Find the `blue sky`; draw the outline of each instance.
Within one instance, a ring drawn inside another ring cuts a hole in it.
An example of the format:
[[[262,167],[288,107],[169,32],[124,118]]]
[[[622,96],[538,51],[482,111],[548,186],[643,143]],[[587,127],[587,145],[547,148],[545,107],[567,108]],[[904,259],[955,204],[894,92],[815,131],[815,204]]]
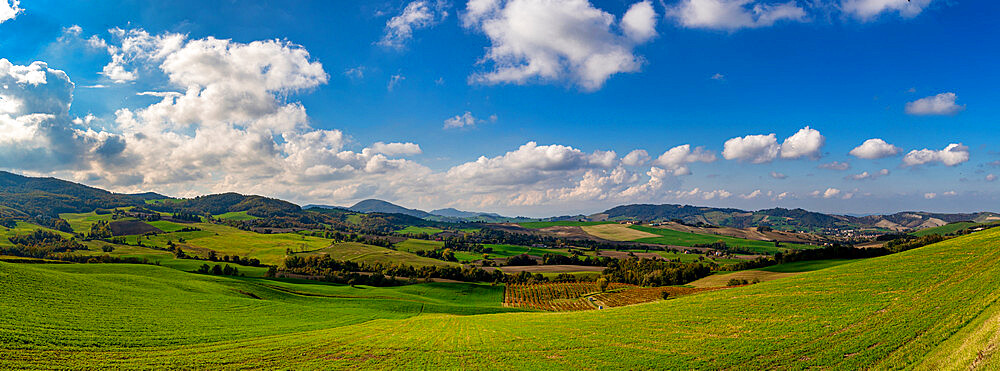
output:
[[[996,141],[999,51],[992,17],[1000,8],[995,2],[923,0],[848,0],[827,2],[726,0],[637,1],[553,1],[229,2],[200,1],[71,3],[24,0],[13,6],[0,26],[0,55],[9,65],[4,87],[0,98],[22,103],[0,111],[0,168],[32,175],[53,175],[119,191],[158,191],[178,196],[227,191],[263,194],[303,203],[349,204],[370,196],[422,208],[452,207],[536,216],[597,211],[622,203],[670,203],[757,208],[779,206],[847,213],[874,213],[916,209],[940,211],[999,210],[1000,145]],[[40,98],[62,100],[69,112],[28,104]],[[848,153],[870,138],[885,141],[860,157]],[[647,151],[648,161],[624,161],[636,148]],[[30,70],[48,73],[46,82],[29,81]],[[63,78],[59,70],[75,87],[58,89],[53,82]],[[775,138],[750,138],[725,144],[729,139],[775,133]],[[684,145],[670,157],[655,160],[670,149]],[[116,65],[125,75],[107,73]]]

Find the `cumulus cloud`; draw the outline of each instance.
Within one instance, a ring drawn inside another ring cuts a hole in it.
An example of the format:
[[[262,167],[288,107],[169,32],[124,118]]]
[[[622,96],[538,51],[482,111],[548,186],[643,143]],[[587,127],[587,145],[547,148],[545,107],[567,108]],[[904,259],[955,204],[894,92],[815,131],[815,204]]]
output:
[[[813,191],[810,195],[814,197],[821,197],[827,199],[834,198],[840,196],[843,192],[839,189],[830,187],[823,191]],[[844,194],[843,197],[849,198],[853,197],[853,194]]]
[[[795,134],[785,140],[780,148],[781,152],[781,157],[787,159],[792,159],[805,157],[814,159],[820,157],[820,151],[825,142],[825,137],[818,131],[807,126],[801,129]]]
[[[412,155],[421,154],[422,151],[419,145],[410,142],[402,143],[395,142],[391,143],[376,142],[368,149],[373,153],[385,154],[389,156],[398,155]]]
[[[925,199],[933,199],[937,197],[937,193],[929,192],[930,193],[925,193],[924,196]]]
[[[938,151],[927,149],[913,150],[906,154],[903,159],[904,166],[916,166],[935,162],[939,162],[947,166],[954,166],[968,161],[970,156],[969,147],[965,146],[960,143],[952,143],[945,148]]]
[[[691,173],[688,164],[698,162],[710,163],[715,161],[716,157],[714,153],[707,151],[702,147],[697,147],[692,150],[690,144],[686,144],[671,148],[656,159],[653,164],[664,168],[672,172],[674,176],[688,175]]]
[[[471,128],[478,124],[487,122],[487,120],[479,119],[473,116],[470,111],[466,111],[464,114],[455,116],[447,119],[444,122],[444,129],[463,128]],[[492,115],[488,118],[490,122],[495,122],[497,119],[496,115]]]
[[[912,115],[954,115],[964,110],[966,105],[956,105],[957,95],[951,92],[947,92],[915,100],[917,101],[909,102],[905,105],[905,113]]]
[[[993,181],[997,180],[997,175],[993,174],[988,174],[987,176],[986,174],[985,180],[989,182],[993,182]]]
[[[773,171],[769,174],[772,178],[781,180],[782,179],[786,179],[788,176],[785,174],[774,171]]]
[[[19,6],[20,0],[3,0],[0,3],[0,23],[2,23],[15,18],[19,13],[24,12]]]
[[[764,193],[759,189],[758,189],[746,194],[739,195],[740,198],[747,199],[754,199],[759,197]]]
[[[119,156],[125,145],[120,136],[109,133],[94,131],[88,126],[94,119],[73,119],[69,113],[74,85],[65,72],[50,68],[46,63],[37,61],[25,66],[13,64],[6,59],[0,59],[0,167],[39,171],[51,171],[72,168],[91,168],[95,163]]]
[[[797,5],[794,0],[784,3],[767,3],[751,0],[683,0],[670,10],[668,14],[676,19],[683,27],[728,30],[735,30],[743,28],[753,28],[770,26],[780,21],[795,21],[802,22],[808,20],[805,10]]]
[[[616,22],[615,16],[595,7],[588,0],[470,0],[462,17],[463,26],[486,34],[491,44],[482,61],[491,66],[492,70],[471,76],[469,82],[487,84],[568,81],[587,91],[598,90],[613,74],[639,71],[643,59],[634,53],[635,46],[647,41],[655,35],[656,14],[648,0],[632,5],[621,22]]]
[[[933,0],[841,0],[841,8],[843,12],[860,20],[867,21],[874,19],[879,15],[883,13],[896,13],[905,18],[911,18],[920,14]]]
[[[723,157],[728,160],[733,160],[746,161],[754,163],[765,163],[773,161],[777,156],[780,148],[777,142],[776,135],[772,133],[768,135],[749,135],[742,137],[731,138],[724,143]]]
[[[749,135],[742,137],[731,138],[724,143],[723,157],[728,160],[736,160],[754,163],[767,163],[773,161],[780,154],[783,159],[810,158],[818,158],[826,139],[816,130],[807,126],[785,139],[783,143],[779,145],[775,134],[763,135]]]
[[[633,4],[625,14],[621,20],[622,27],[627,37],[638,43],[643,43],[656,36],[656,30],[657,14],[653,7],[651,1],[647,0]]]
[[[833,162],[821,164],[818,167],[818,168],[831,170],[842,171],[846,170],[850,168],[850,164],[845,162],[833,161]]]
[[[415,30],[431,27],[443,21],[448,15],[446,2],[440,1],[432,4],[427,1],[413,1],[406,6],[400,14],[391,18],[386,24],[384,34],[378,44],[385,47],[399,49],[405,47],[406,43],[411,39]]]
[[[622,160],[622,163],[627,166],[639,166],[644,164],[651,159],[647,151],[640,149],[636,149],[624,156]]]
[[[879,138],[874,138],[867,140],[857,147],[851,150],[849,154],[858,158],[867,159],[878,159],[897,155],[903,150],[895,145],[890,144]]]
[[[873,172],[863,171],[862,173],[851,175],[845,178],[849,180],[856,180],[875,179],[879,177],[889,175],[890,171],[887,169],[882,169],[877,172],[871,173]]]
[[[359,151],[348,150],[353,144],[341,131],[312,128],[304,105],[289,98],[327,83],[328,76],[320,62],[313,60],[305,48],[286,41],[271,40],[243,43],[214,38],[190,39],[185,35],[168,33],[152,35],[142,30],[114,30],[107,48],[113,56],[105,71],[119,71],[130,78],[152,75],[163,76],[167,82],[161,91],[139,93],[158,98],[158,102],[135,109],[118,109],[110,129],[114,134],[98,132],[91,136],[108,136],[106,143],[93,151],[98,154],[119,151],[118,160],[98,162],[88,168],[79,167],[72,173],[75,179],[126,190],[150,189],[173,190],[179,195],[217,191],[237,191],[295,198],[354,199],[376,192],[393,193],[395,188],[415,182],[431,170],[400,157],[422,153],[418,144],[377,142]]]
[[[527,184],[534,183],[550,175],[568,171],[577,171],[592,168],[609,168],[614,166],[617,157],[614,151],[597,151],[588,154],[572,147],[561,145],[539,145],[535,142],[528,142],[517,149],[500,156],[490,158],[483,156],[473,162],[466,163],[453,167],[447,171],[448,177],[484,184]]]

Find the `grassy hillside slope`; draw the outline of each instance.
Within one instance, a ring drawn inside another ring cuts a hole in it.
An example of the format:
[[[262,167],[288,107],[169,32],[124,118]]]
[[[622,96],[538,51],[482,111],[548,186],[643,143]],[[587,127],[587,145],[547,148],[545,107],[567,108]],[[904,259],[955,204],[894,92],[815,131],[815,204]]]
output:
[[[995,365],[1000,360],[997,331],[1000,324],[1000,230],[989,230],[898,254],[840,265],[775,281],[648,304],[596,311],[557,313],[517,313],[458,316],[455,307],[389,299],[374,308],[358,300],[298,296],[256,285],[257,281],[198,276],[154,267],[82,266],[31,266],[0,263],[0,290],[11,298],[0,302],[0,368],[99,366],[111,367],[388,368],[496,368],[541,369],[616,368],[749,369],[825,367],[839,369],[877,368],[968,369],[970,365]],[[239,291],[252,292],[263,300],[251,298]]]

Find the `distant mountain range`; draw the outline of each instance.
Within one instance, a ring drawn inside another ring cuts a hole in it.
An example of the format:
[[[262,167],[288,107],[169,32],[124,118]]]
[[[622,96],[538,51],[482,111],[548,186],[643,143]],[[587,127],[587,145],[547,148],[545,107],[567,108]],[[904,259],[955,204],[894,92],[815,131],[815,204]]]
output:
[[[701,224],[741,228],[765,226],[780,230],[798,230],[816,232],[832,229],[878,228],[883,230],[904,231],[933,227],[960,221],[986,222],[1000,220],[1000,214],[992,212],[957,213],[902,212],[892,214],[859,216],[828,214],[798,209],[777,208],[753,211],[730,208],[720,208],[667,204],[658,205],[646,204],[621,205],[589,216],[561,216],[546,218],[509,217],[494,213],[465,211],[449,208],[428,211],[406,208],[383,200],[367,199],[349,207],[318,205],[307,205],[306,209],[335,209],[347,212],[366,213],[400,214],[435,222],[484,222],[491,223],[574,220],[605,221],[635,220],[649,222],[677,220],[689,224]],[[42,221],[57,218],[59,213],[82,212],[129,206],[146,206],[169,212],[183,211],[216,214],[245,211],[249,214],[262,217],[290,217],[302,215],[302,209],[292,203],[267,197],[229,193],[202,196],[190,199],[175,199],[155,193],[120,194],[60,179],[27,177],[0,170],[0,218],[30,218]],[[169,202],[148,205],[147,200],[169,199]]]
[[[619,206],[600,213],[589,216],[589,220],[631,220],[654,221],[680,220],[686,223],[699,224],[697,223],[741,228],[767,226],[783,230],[797,230],[816,231],[822,229],[841,229],[878,228],[896,231],[903,231],[934,227],[958,221],[972,221],[977,222],[1000,221],[1000,214],[991,212],[961,213],[902,212],[885,215],[854,216],[818,213],[800,209],[775,208],[756,211],[751,211],[729,208],[717,208],[667,204],[659,205],[636,204]]]
[[[352,211],[366,213],[391,213],[407,215],[429,220],[442,221],[472,221],[499,222],[523,220],[534,220],[529,218],[513,218],[494,213],[462,211],[452,208],[437,209],[429,212],[417,209],[410,209],[386,201],[374,199],[368,199],[359,202],[346,209]]]

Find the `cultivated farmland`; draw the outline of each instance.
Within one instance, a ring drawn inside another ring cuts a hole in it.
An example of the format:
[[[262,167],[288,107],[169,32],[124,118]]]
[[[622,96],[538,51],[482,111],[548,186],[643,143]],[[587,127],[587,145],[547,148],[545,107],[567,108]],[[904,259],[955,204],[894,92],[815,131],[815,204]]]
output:
[[[503,313],[501,287],[481,284],[468,294],[478,298],[470,304],[455,298],[444,285],[429,298],[391,293],[396,288],[376,289],[196,275],[156,266],[104,264],[33,265],[0,263],[0,335],[0,368],[102,367],[115,368],[387,368],[391,367],[565,369],[588,365],[595,368],[767,369],[819,367],[837,369],[879,368],[966,369],[971,365],[989,368],[996,364],[1000,310],[1000,230],[987,230],[901,253],[843,264],[763,283],[618,308],[550,313]]]

